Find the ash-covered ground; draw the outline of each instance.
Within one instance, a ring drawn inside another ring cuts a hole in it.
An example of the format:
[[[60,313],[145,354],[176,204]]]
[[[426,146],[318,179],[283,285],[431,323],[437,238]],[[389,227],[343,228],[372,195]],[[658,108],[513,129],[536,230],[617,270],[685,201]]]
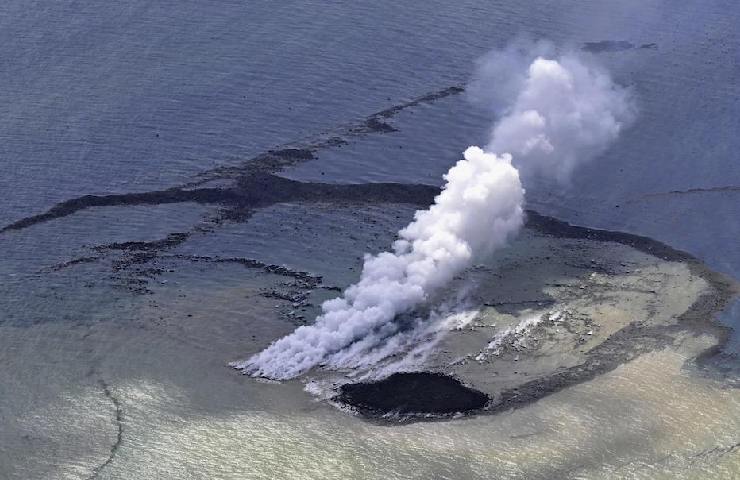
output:
[[[679,348],[697,358],[687,363],[689,369],[711,368],[705,363],[726,341],[730,331],[712,319],[738,294],[738,285],[726,276],[712,271],[690,256],[643,237],[574,227],[531,212],[527,228],[511,246],[499,254],[491,265],[480,265],[467,272],[457,285],[468,285],[474,314],[434,340],[434,348],[422,355],[400,351],[366,374],[369,385],[390,373],[397,371],[435,372],[453,376],[464,384],[489,395],[490,402],[461,411],[471,413],[498,413],[525,406],[550,394],[604,374],[646,353],[667,348]],[[451,416],[443,401],[430,403],[416,412],[408,411],[403,392],[396,404],[373,409],[359,395],[346,396],[345,379],[335,379],[341,393],[333,400],[357,407],[363,415],[393,422]],[[395,390],[389,386],[387,390],[375,390],[372,395],[393,397]]]

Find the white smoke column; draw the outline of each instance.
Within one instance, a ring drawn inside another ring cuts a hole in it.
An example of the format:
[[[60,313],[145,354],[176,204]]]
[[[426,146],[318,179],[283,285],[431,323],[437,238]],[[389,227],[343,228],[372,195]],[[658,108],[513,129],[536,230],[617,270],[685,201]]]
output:
[[[366,257],[359,282],[347,288],[341,297],[325,302],[322,306],[323,312],[312,326],[303,326],[249,359],[231,364],[251,375],[282,379],[292,378],[320,364],[335,368],[356,366],[364,363],[355,358],[394,336],[400,328],[394,317],[413,310],[478,258],[484,258],[505,244],[523,225],[524,193],[518,171],[512,164],[512,153],[517,167],[565,180],[577,165],[601,153],[631,118],[632,110],[627,93],[613,83],[605,72],[587,65],[570,53],[551,60],[536,55],[549,50],[540,43],[535,49],[511,48],[485,59],[476,86],[485,86],[493,71],[493,80],[506,74],[510,80],[500,84],[502,91],[515,94],[499,95],[497,100],[514,99],[508,104],[501,102],[492,106],[503,116],[493,129],[490,143],[484,151],[478,147],[469,147],[460,161],[445,175],[445,186],[429,209],[416,212],[414,221],[401,231],[392,251]],[[496,65],[508,68],[508,72],[498,71]]]
[[[335,356],[342,349],[360,344],[375,344],[396,332],[397,326],[391,321],[398,315],[411,310],[426,300],[429,294],[447,283],[458,273],[470,265],[475,256],[486,256],[506,243],[510,236],[519,230],[523,222],[523,191],[517,171],[512,165],[510,155],[496,156],[477,147],[469,147],[463,157],[445,176],[446,184],[429,209],[416,212],[414,221],[399,232],[400,239],[393,244],[393,252],[384,252],[374,256],[366,255],[360,281],[346,289],[342,297],[327,301],[322,305],[323,313],[313,325],[299,327],[294,333],[275,342],[262,352],[246,361],[233,364],[250,374],[278,379],[294,377],[325,361],[332,367],[343,367],[342,358],[350,360],[347,356]]]
[[[635,109],[629,91],[613,83],[608,73],[597,66],[589,64],[581,55],[570,52],[558,56],[551,44],[544,42],[533,44],[521,39],[502,52],[494,52],[480,61],[477,75],[472,83],[470,97],[485,104],[502,117],[494,126],[486,151],[511,153],[514,164],[525,176],[537,174],[553,177],[563,183],[567,182],[576,166],[597,157],[617,138],[621,130],[634,119]],[[505,95],[513,95],[516,101],[507,104]],[[523,75],[515,71],[523,65],[527,65]],[[507,77],[505,68],[513,69],[514,73]]]

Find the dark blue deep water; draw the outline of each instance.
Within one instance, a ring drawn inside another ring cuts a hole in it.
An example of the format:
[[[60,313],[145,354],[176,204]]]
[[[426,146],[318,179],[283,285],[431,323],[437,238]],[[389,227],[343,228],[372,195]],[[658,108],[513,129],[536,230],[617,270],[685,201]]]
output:
[[[740,165],[740,84],[739,41],[740,7],[733,1],[687,2],[476,2],[297,2],[189,1],[131,2],[7,0],[0,7],[0,201],[0,223],[7,224],[76,196],[162,189],[187,182],[204,169],[238,164],[267,149],[319,133],[430,91],[466,82],[478,56],[522,33],[578,48],[586,42],[619,41],[650,48],[615,49],[597,54],[619,82],[632,86],[639,102],[640,120],[601,158],[577,172],[570,188],[544,183],[527,185],[530,206],[575,223],[647,235],[693,254],[714,268],[740,279]],[[330,181],[409,181],[439,184],[441,175],[468,144],[484,142],[491,119],[457,96],[402,112],[393,122],[399,132],[369,137],[284,172],[291,178]],[[196,222],[202,212],[172,215],[163,208],[119,209],[107,216],[79,215],[0,238],[6,276],[63,260],[83,246],[103,243],[107,231],[117,240],[157,238]],[[738,326],[737,313],[729,313],[726,321]]]
[[[572,0],[347,1],[165,0],[5,0],[0,3],[0,228],[78,197],[164,190],[193,182],[205,172],[237,166],[270,149],[304,142],[423,95],[468,82],[478,57],[522,34],[578,50],[588,43],[603,47],[593,54],[637,99],[639,118],[604,155],[576,172],[569,187],[531,178],[526,185],[529,207],[572,223],[645,235],[690,253],[714,269],[740,281],[740,4],[735,0]],[[258,308],[247,323],[241,320],[258,303],[261,285],[238,264],[206,265],[198,256],[241,257],[308,271],[338,286],[357,279],[361,250],[381,251],[411,216],[414,208],[377,206],[363,210],[282,206],[258,212],[247,223],[225,221],[219,206],[206,202],[96,207],[0,234],[0,472],[2,478],[92,478],[151,478],[154,466],[162,464],[163,478],[197,478],[207,459],[224,478],[242,478],[229,461],[251,470],[259,460],[263,478],[286,478],[273,470],[279,467],[319,478],[351,478],[344,471],[362,449],[372,460],[357,457],[354,473],[383,472],[386,455],[400,453],[396,463],[426,478],[489,478],[490,450],[473,460],[466,456],[477,431],[484,444],[505,456],[519,449],[516,439],[554,438],[537,413],[527,418],[522,431],[510,430],[508,413],[501,424],[449,423],[458,436],[428,435],[435,441],[416,445],[418,463],[388,439],[410,444],[422,437],[413,430],[374,429],[304,398],[303,385],[251,385],[224,366],[239,354],[293,330],[294,325],[262,325]],[[317,158],[287,167],[279,175],[302,181],[440,183],[442,175],[470,144],[485,144],[493,119],[460,94],[405,109],[388,121],[397,130],[352,137],[346,146],[318,150]],[[612,425],[633,426],[633,410],[650,402],[615,404],[622,416],[588,418],[590,405],[553,410],[563,437],[553,443],[572,449],[572,472],[626,447],[627,460],[652,451],[661,469],[677,458],[644,442],[658,441],[665,424],[689,425],[681,417],[653,424],[661,412],[640,411],[635,433],[623,437]],[[176,241],[178,231],[191,236],[163,249],[170,259],[150,263],[145,243],[127,251],[128,242]],[[699,390],[694,396],[712,412],[737,411],[723,390],[711,397]],[[720,318],[736,330],[726,351],[740,353],[740,303],[734,304]],[[689,465],[738,450],[721,444],[698,443]],[[521,450],[529,463],[559,455],[549,442],[544,454]],[[572,443],[568,428],[582,425],[582,444]],[[708,412],[733,436],[732,419]],[[688,444],[682,433],[664,437]],[[158,295],[138,295],[147,288],[158,289]],[[183,256],[195,262],[179,270]],[[723,359],[738,370],[737,357]],[[515,468],[505,459],[496,468]]]
[[[0,3],[0,228],[82,196],[160,191],[198,180],[203,173],[248,168],[250,159],[273,148],[303,145],[325,132],[342,132],[371,114],[468,81],[479,57],[523,34],[577,50],[591,43],[594,57],[634,91],[640,117],[605,154],[576,172],[569,186],[529,178],[526,185],[529,207],[571,223],[644,235],[690,253],[714,269],[740,281],[740,4],[735,0],[535,0],[383,1],[129,0],[5,0]],[[599,388],[585,388],[521,417],[506,414],[501,421],[433,423],[401,429],[374,428],[310,399],[299,383],[279,386],[249,383],[224,365],[292,330],[295,324],[260,322],[279,307],[263,297],[266,281],[286,283],[238,263],[208,264],[201,257],[245,258],[323,275],[327,285],[346,285],[357,278],[362,251],[382,251],[413,214],[410,205],[361,209],[281,205],[255,213],[246,223],[225,215],[218,204],[189,202],[96,207],[0,234],[0,478],[201,478],[205,470],[230,478],[258,469],[260,478],[369,478],[368,473],[412,471],[402,478],[492,478],[491,471],[513,473],[511,478],[552,478],[550,460],[566,478],[583,478],[577,469],[609,458],[617,468],[643,465],[669,469],[687,454],[689,468],[737,452],[733,414],[738,404],[722,387],[709,394],[676,376],[665,384],[646,366],[645,382],[628,401],[608,403]],[[340,148],[322,148],[314,159],[297,163],[279,172],[288,179],[336,183],[383,182],[441,184],[441,176],[470,144],[485,144],[493,118],[459,94],[406,108],[389,120],[395,131],[354,136]],[[671,388],[686,390],[686,405],[705,407],[714,424],[697,417],[698,427],[681,416],[684,403],[661,410],[673,401]],[[726,351],[740,353],[740,302],[720,316],[735,331]],[[493,452],[534,464],[544,474],[534,477],[507,458],[499,463]],[[699,439],[690,452],[675,455],[694,433]],[[155,242],[162,257],[153,262],[146,242]],[[740,372],[738,358],[727,355],[723,365]],[[544,451],[526,449],[543,438]],[[653,393],[652,377],[667,397]],[[653,449],[664,438],[677,444]]]

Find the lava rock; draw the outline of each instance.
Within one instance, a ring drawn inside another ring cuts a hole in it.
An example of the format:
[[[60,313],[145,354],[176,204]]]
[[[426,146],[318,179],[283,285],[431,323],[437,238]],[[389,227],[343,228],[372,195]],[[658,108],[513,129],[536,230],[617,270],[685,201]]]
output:
[[[333,400],[356,408],[363,415],[376,418],[391,415],[419,417],[420,416],[447,416],[458,413],[466,413],[482,409],[487,405],[490,399],[486,394],[466,386],[456,379],[440,373],[426,372],[400,372],[376,382],[363,382],[343,385]]]

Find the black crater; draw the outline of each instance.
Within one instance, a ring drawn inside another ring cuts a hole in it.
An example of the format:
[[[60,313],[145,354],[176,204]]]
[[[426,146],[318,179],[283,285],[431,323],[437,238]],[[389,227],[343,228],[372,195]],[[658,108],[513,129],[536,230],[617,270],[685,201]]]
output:
[[[460,412],[465,413],[481,409],[488,403],[489,398],[486,394],[466,386],[457,380],[441,373],[423,372],[404,372],[395,374],[376,382],[346,384],[340,387],[339,393],[333,400],[356,408],[361,414],[371,417],[379,417],[389,414],[397,414],[401,416],[446,416]]]

